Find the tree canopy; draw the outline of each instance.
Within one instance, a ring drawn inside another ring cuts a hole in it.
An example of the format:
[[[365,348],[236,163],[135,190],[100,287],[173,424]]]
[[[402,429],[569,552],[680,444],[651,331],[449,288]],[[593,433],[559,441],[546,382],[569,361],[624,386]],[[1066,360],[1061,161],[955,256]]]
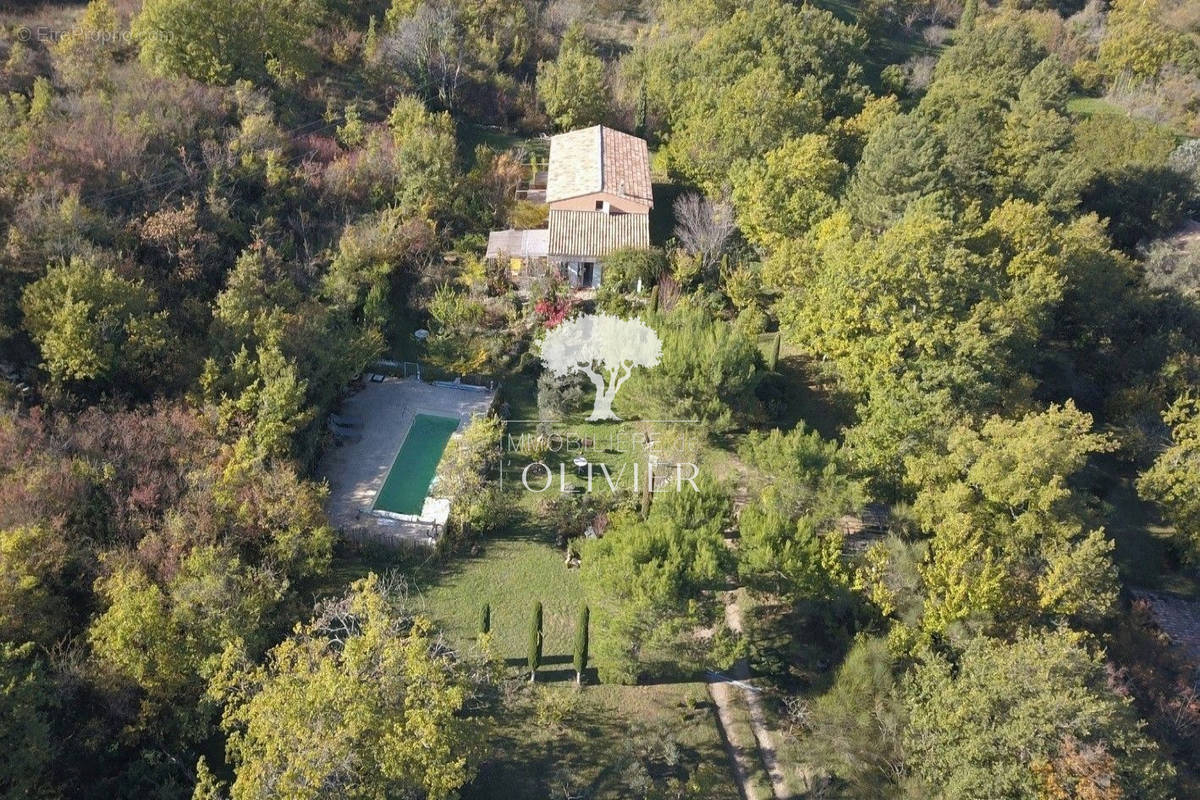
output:
[[[229,752],[237,773],[229,791],[234,798],[262,797],[265,792],[316,798],[335,792],[344,797],[382,798],[416,791],[429,798],[450,798],[469,779],[470,728],[459,715],[470,691],[466,677],[434,633],[427,619],[407,613],[399,587],[373,575],[354,583],[345,597],[318,607],[312,620],[270,651],[263,665],[239,663],[236,651],[225,651],[221,675],[212,689],[226,706],[221,725],[230,732]]]

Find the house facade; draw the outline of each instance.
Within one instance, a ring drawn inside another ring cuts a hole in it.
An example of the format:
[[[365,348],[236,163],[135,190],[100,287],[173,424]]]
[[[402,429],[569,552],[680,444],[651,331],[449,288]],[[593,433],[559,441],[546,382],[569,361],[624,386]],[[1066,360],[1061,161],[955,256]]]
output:
[[[530,276],[542,265],[560,271],[575,288],[595,288],[601,284],[605,256],[620,249],[646,249],[650,247],[649,216],[653,200],[648,150],[645,140],[600,125],[551,137],[545,198],[550,210],[544,237],[531,231],[495,231],[489,236],[488,259],[510,258],[515,273]]]

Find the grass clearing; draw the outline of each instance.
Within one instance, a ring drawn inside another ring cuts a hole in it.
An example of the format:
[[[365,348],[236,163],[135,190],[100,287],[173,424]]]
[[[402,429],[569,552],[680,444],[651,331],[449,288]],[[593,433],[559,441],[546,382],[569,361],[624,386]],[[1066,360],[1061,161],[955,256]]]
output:
[[[525,525],[485,540],[479,556],[457,556],[440,563],[416,550],[340,552],[328,577],[314,593],[321,597],[341,592],[348,584],[370,572],[400,571],[411,581],[415,605],[423,610],[445,631],[454,647],[471,648],[477,639],[482,604],[490,603],[492,631],[497,654],[510,662],[516,672],[525,663],[528,632],[533,603],[539,599],[544,605],[544,660],[553,670],[557,664],[569,665],[573,654],[574,628],[583,597],[577,570],[566,568],[561,552],[552,546],[552,535]],[[546,674],[550,680],[569,676]]]
[[[574,677],[557,673],[570,671],[576,620],[584,600],[577,569],[568,569],[560,552],[543,541],[515,537],[489,540],[480,556],[457,558],[445,567],[433,582],[422,588],[423,597],[432,616],[454,641],[461,646],[477,638],[482,605],[490,603],[493,638],[497,654],[520,671],[525,663],[530,619],[534,602],[543,602],[544,661],[548,666],[546,679],[560,679]]]
[[[502,713],[489,733],[479,777],[461,791],[465,800],[563,797],[566,790],[595,800],[629,798],[631,782],[646,774],[659,786],[674,780],[692,796],[715,800],[737,800],[739,796],[706,684],[697,682],[640,686],[598,685],[590,668],[592,684],[576,689],[571,661],[575,623],[582,596],[577,570],[567,570],[557,549],[527,521],[501,536],[487,540],[482,554],[436,565],[415,551],[341,552],[317,596],[333,594],[367,573],[397,569],[410,576],[416,588],[413,600],[441,625],[454,645],[471,648],[477,638],[481,602],[491,602],[494,642],[498,654],[507,660],[512,678]],[[544,664],[534,685],[523,681],[529,618],[535,597],[544,604]]]
[[[492,733],[493,757],[484,762],[478,778],[462,792],[465,800],[508,800],[516,798],[585,797],[595,800],[636,796],[663,796],[651,790],[635,793],[630,786],[646,775],[661,787],[672,780],[687,788],[686,796],[718,800],[736,800],[739,795],[716,722],[715,710],[703,682],[632,687],[599,685],[580,690],[564,685],[520,687],[507,707],[511,710]],[[538,712],[549,707],[557,708],[557,713]]]
[[[1078,116],[1085,117],[1103,115],[1130,116],[1124,109],[1102,98],[1078,96],[1068,100],[1067,105],[1068,112]]]
[[[566,791],[597,800],[633,797],[630,786],[647,777],[657,786],[687,786],[687,796],[718,800],[736,800],[739,796],[706,685],[699,682],[634,686],[596,685],[594,668],[589,670],[591,684],[576,689],[572,664],[575,622],[583,600],[578,570],[567,569],[550,533],[539,529],[534,518],[525,517],[503,534],[486,539],[482,554],[435,564],[415,551],[340,553],[324,585],[330,595],[371,571],[399,570],[414,580],[414,599],[446,632],[452,644],[466,649],[476,642],[482,602],[490,602],[494,646],[509,668],[509,695],[488,737],[479,776],[461,792],[465,800],[562,797]],[[523,682],[528,626],[534,599],[540,599],[544,607],[544,662],[535,685]]]
[[[498,154],[522,147],[531,155],[536,155],[543,165],[548,161],[549,139],[537,136],[531,137],[516,133],[507,132],[496,126],[487,126],[476,124],[459,125],[457,130],[459,153],[467,163],[468,168],[474,165],[476,148],[482,144]]]

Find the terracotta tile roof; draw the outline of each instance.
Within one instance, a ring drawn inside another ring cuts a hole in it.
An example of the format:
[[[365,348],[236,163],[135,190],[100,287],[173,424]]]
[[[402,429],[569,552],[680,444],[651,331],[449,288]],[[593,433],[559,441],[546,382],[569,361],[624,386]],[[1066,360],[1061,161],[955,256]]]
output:
[[[633,198],[652,204],[652,185],[650,173],[648,149],[645,140],[602,126],[594,126],[557,135],[551,138],[546,200],[550,203],[601,191]]]
[[[619,195],[645,201],[652,205],[652,184],[647,143],[643,139],[607,128],[602,128],[603,190]]]
[[[551,209],[549,217],[549,235],[548,252],[551,257],[601,257],[615,250],[627,248],[649,249],[649,216],[645,214],[610,214],[592,211],[575,211]]]

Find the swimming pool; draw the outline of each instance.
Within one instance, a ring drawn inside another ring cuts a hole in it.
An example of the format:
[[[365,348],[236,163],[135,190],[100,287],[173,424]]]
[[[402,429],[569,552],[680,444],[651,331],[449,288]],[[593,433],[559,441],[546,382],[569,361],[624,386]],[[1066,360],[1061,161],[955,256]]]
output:
[[[420,515],[441,457],[450,438],[460,424],[458,418],[421,414],[417,414],[377,496],[373,507],[377,510],[406,515]]]

